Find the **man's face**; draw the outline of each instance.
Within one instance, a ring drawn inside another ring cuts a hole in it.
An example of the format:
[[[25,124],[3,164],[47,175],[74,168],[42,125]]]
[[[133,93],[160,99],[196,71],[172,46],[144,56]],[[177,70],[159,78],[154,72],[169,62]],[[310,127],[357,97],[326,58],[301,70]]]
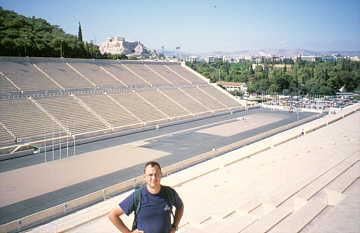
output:
[[[147,185],[151,188],[155,188],[159,186],[160,186],[160,184],[161,176],[162,176],[160,168],[157,166],[153,166],[152,168],[149,164],[145,169],[144,179]]]

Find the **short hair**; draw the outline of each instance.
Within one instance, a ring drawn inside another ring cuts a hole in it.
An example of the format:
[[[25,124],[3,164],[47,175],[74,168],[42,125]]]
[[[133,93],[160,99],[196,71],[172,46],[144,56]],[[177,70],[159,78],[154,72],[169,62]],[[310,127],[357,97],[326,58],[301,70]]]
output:
[[[144,167],[144,174],[145,172],[146,167],[151,166],[152,167],[157,166],[160,170],[161,172],[161,167],[159,163],[155,161],[150,161],[146,163]]]

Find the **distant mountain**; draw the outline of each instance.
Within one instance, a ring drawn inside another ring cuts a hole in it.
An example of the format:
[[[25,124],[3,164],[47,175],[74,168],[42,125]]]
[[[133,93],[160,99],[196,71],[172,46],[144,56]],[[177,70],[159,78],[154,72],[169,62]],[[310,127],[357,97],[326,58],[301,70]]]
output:
[[[336,50],[330,51],[315,51],[303,49],[262,49],[260,50],[244,50],[228,52],[222,51],[217,51],[201,53],[191,53],[179,51],[164,51],[166,56],[186,57],[193,56],[203,57],[210,56],[226,56],[239,57],[260,56],[268,57],[275,56],[293,57],[300,56],[323,56],[337,54],[341,56],[360,56],[360,51],[340,51]]]

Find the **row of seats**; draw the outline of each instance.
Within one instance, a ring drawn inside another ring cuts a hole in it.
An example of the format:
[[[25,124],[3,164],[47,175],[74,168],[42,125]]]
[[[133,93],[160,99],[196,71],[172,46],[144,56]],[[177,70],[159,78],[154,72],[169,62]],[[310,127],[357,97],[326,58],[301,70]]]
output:
[[[15,60],[0,58],[0,71],[2,75],[0,80],[1,92],[6,91],[26,91],[49,90],[55,90],[81,88],[114,87],[130,87],[130,88],[165,85],[173,85],[171,86],[183,85],[206,84],[205,81],[177,63],[162,64],[138,62],[128,63],[85,60],[81,62],[69,60],[40,60],[35,58],[31,58],[23,60]]]
[[[2,125],[0,133],[0,144],[5,145],[19,138],[29,141],[32,139],[41,139],[53,137],[56,131],[56,136],[75,135],[94,133],[106,130],[118,130],[142,127],[142,126],[183,119],[187,119],[197,116],[235,109],[241,109],[240,104],[235,105],[234,101],[221,92],[214,90],[208,92],[209,87],[188,87],[184,88],[169,88],[157,89],[153,88],[129,91],[124,91],[116,93],[109,93],[86,95],[66,95],[42,97],[34,97],[15,100],[0,100],[0,121]],[[229,100],[224,103],[216,100],[228,98]]]
[[[0,101],[0,121],[3,125],[0,136],[2,143],[11,141],[12,142],[18,138],[25,139],[36,139],[52,137],[55,132],[62,135],[65,133],[63,129],[58,126],[52,119],[35,106],[33,102],[28,99],[23,99],[21,100]]]
[[[240,104],[228,95],[209,84],[190,70],[177,63],[170,63],[131,61],[108,61],[73,59],[19,58],[10,58],[0,57],[0,94],[13,97],[14,93],[22,92],[18,100],[12,101],[8,98],[1,98],[0,105],[0,145],[6,145],[19,139],[29,141],[40,138],[51,138],[53,131],[59,132],[57,136],[72,135],[78,135],[115,130],[120,130],[188,118],[200,115],[229,111],[241,108]]]

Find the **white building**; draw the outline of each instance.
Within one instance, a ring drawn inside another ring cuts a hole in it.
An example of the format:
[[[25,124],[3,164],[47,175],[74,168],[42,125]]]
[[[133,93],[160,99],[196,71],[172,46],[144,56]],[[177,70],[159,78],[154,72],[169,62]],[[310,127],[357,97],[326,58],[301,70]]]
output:
[[[239,91],[243,93],[246,93],[248,88],[246,83],[232,82],[219,81],[215,83],[222,86],[229,92],[234,91]]]
[[[195,56],[189,56],[191,57],[187,57],[185,60],[188,62],[195,62],[199,61],[199,57]]]
[[[142,54],[144,51],[145,47],[138,41],[133,42],[127,41],[122,37],[110,37],[100,46],[100,50],[101,54],[107,53],[110,54],[121,54],[138,56]]]
[[[208,56],[206,57],[205,58],[205,62],[207,63],[211,63],[219,61],[222,61],[222,58],[220,57]]]

